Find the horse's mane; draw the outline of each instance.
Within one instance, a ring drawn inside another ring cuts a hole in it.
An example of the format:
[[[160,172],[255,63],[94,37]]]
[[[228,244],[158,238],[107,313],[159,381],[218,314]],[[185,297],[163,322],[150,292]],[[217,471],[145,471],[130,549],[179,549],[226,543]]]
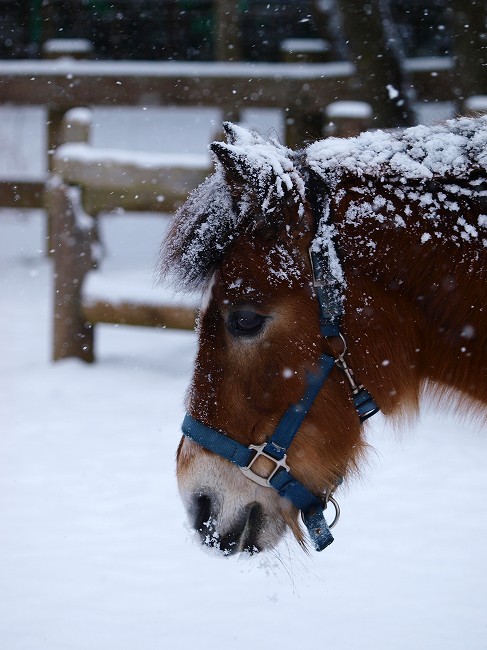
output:
[[[421,214],[426,217],[441,204],[442,210],[459,211],[454,199],[475,203],[481,208],[476,210],[476,224],[466,223],[465,216],[458,214],[460,226],[470,238],[478,229],[487,227],[487,210],[484,206],[487,195],[487,116],[450,120],[441,125],[431,127],[419,126],[401,130],[365,132],[354,138],[345,139],[329,138],[312,144],[299,152],[293,152],[274,141],[266,141],[257,135],[232,125],[226,125],[229,143],[214,143],[211,147],[215,155],[216,172],[192,192],[184,205],[179,209],[163,246],[162,273],[171,272],[184,288],[196,288],[207,281],[232,243],[249,225],[249,218],[272,221],[279,217],[279,201],[286,197],[294,203],[299,214],[304,213],[303,206],[306,201],[315,201],[310,192],[310,180],[314,180],[313,193],[317,192],[317,182],[322,196],[322,219],[314,243],[315,248],[329,255],[333,228],[329,221],[330,207],[347,185],[378,187],[388,186],[416,209],[422,205]],[[229,179],[226,161],[233,165],[243,177],[237,189]]]

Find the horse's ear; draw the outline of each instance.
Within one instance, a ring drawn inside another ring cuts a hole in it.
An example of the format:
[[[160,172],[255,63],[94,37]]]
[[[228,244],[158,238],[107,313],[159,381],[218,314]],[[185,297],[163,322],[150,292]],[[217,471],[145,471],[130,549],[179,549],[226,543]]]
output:
[[[238,153],[229,145],[219,142],[215,142],[210,145],[210,149],[216,159],[222,167],[226,182],[234,194],[240,195],[251,181],[252,173],[252,169],[246,157],[242,154]]]
[[[210,149],[216,158],[222,165],[226,172],[235,172],[252,183],[256,174],[257,170],[248,157],[250,152],[252,154],[259,145],[268,146],[268,144],[258,133],[250,131],[234,123],[228,121],[223,123],[223,127],[226,137],[227,143],[217,142],[210,143]]]
[[[239,137],[239,128],[231,122],[227,121],[223,123],[223,127],[224,131],[228,144],[235,144]]]
[[[251,131],[243,127],[228,121],[223,123],[223,128],[228,144],[233,145],[245,146],[249,145],[253,146],[261,144],[266,146],[266,140],[255,131]]]
[[[220,142],[212,142],[209,147],[216,159],[222,166],[226,172],[235,171],[242,173],[248,168],[248,163],[246,166],[244,156],[238,154],[227,144]]]
[[[223,125],[229,142],[214,142],[209,146],[218,165],[233,198],[237,201],[240,210],[251,210],[254,217],[261,215],[274,220],[286,210],[286,206],[292,207],[298,220],[302,212],[301,207],[305,200],[303,179],[295,163],[293,152],[278,143],[264,140],[260,135],[237,125],[227,122]]]

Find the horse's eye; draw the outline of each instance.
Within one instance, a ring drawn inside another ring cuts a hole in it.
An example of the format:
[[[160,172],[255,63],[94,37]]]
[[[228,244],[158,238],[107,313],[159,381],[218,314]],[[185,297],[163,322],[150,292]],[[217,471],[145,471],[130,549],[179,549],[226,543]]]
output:
[[[255,336],[260,332],[264,325],[267,317],[253,311],[247,310],[240,311],[236,311],[230,315],[228,323],[228,329],[233,336]]]

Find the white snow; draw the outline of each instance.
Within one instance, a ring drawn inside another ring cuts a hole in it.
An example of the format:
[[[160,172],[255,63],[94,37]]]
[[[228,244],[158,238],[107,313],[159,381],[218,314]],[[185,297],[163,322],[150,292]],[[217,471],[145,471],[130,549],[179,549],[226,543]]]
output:
[[[264,214],[273,210],[272,204],[277,199],[282,199],[287,191],[293,194],[295,203],[300,203],[304,202],[305,189],[303,179],[292,159],[293,155],[292,151],[275,140],[267,141],[258,134],[232,124],[232,131],[235,142],[223,145],[225,151],[237,160],[242,160],[244,169],[253,191],[257,193],[261,201],[261,207]]]
[[[358,101],[336,101],[327,105],[326,110],[326,114],[329,119],[344,118],[371,119],[373,114],[371,105],[366,102]]]
[[[91,76],[98,78],[114,76],[171,77],[177,79],[183,77],[195,78],[216,75],[232,79],[247,80],[251,78],[264,78],[278,79],[284,77],[298,80],[343,77],[353,74],[354,69],[353,64],[346,62],[316,63],[256,63],[244,62],[240,63],[230,62],[190,62],[176,61],[166,62],[144,61],[90,61],[74,60],[66,57],[57,60],[35,61],[28,60],[0,61],[0,75],[30,75],[34,78],[50,77],[59,74],[70,74],[74,80],[76,75]]]
[[[65,38],[61,38],[59,39],[51,39],[46,41],[42,46],[43,52],[52,54],[57,53],[63,53],[67,52],[74,53],[90,53],[94,49],[92,44],[88,39]]]
[[[395,99],[399,96],[399,92],[392,84],[388,84],[386,87],[387,93],[388,91],[388,96],[391,100]]]
[[[470,97],[465,100],[465,108],[472,111],[487,112],[487,95],[475,95]]]
[[[73,123],[84,124],[82,125],[88,126],[92,124],[93,120],[93,112],[91,109],[84,107],[77,107],[71,109],[67,111],[64,117],[68,124]]]
[[[0,646],[8,650],[152,650],[159,647],[208,650],[223,646],[241,650],[278,646],[283,650],[315,645],[354,650],[449,650],[486,648],[487,556],[487,427],[455,419],[443,409],[427,403],[420,422],[400,436],[378,416],[367,436],[374,447],[362,477],[338,493],[342,514],[331,548],[306,558],[291,540],[283,544],[278,552],[252,558],[226,559],[203,553],[186,528],[174,476],[174,458],[196,343],[193,333],[107,326],[97,328],[97,363],[91,366],[75,361],[49,363],[52,270],[43,253],[45,230],[43,213],[0,211],[0,424]],[[163,218],[125,215],[101,220],[111,258],[99,273],[113,276],[118,269],[126,292],[132,291],[126,275],[130,269],[145,273],[148,286],[164,223]],[[169,137],[172,122],[159,125]],[[27,160],[26,151],[11,153]],[[198,128],[192,137],[202,139]]]
[[[281,41],[280,46],[281,52],[293,52],[312,53],[325,52],[329,50],[329,45],[326,40],[318,38],[288,38]]]
[[[141,168],[158,170],[168,168],[191,169],[196,168],[210,171],[211,166],[209,154],[200,155],[185,153],[162,153],[131,151],[123,149],[112,149],[96,148],[84,143],[67,143],[58,147],[56,151],[56,158],[64,159],[102,166],[119,165],[128,165],[132,164]]]

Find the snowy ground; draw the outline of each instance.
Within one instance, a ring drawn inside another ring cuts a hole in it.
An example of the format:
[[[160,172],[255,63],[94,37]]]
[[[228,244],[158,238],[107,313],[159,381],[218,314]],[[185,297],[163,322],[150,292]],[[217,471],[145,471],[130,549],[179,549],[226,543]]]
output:
[[[361,479],[355,481],[339,495],[343,514],[332,547],[306,558],[290,540],[275,553],[251,558],[218,558],[201,551],[186,528],[174,478],[174,455],[183,413],[182,400],[191,370],[196,338],[189,333],[106,326],[97,328],[97,363],[89,367],[75,361],[49,363],[51,267],[43,255],[43,213],[0,212],[0,488],[0,648],[9,650],[151,650],[155,648],[266,648],[278,645],[281,650],[313,645],[351,650],[487,650],[487,434],[486,426],[458,421],[441,411],[425,408],[419,423],[399,434],[379,419],[368,432],[374,451]],[[103,225],[110,253],[105,272],[108,277],[131,268],[152,284],[151,271],[164,222],[158,217],[106,218]],[[212,127],[208,121],[193,128],[194,137],[180,131],[190,144],[205,140]]]

